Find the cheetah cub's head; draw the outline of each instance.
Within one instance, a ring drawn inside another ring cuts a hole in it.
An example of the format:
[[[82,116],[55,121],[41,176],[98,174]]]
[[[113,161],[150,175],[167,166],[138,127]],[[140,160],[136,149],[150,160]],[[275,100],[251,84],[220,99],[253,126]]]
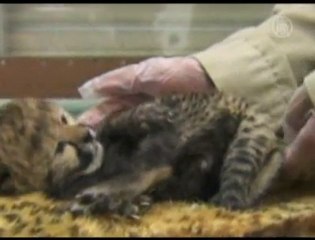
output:
[[[62,108],[56,104],[52,102],[36,99],[27,98],[25,99],[18,99],[10,102],[0,109],[0,193],[5,194],[14,194],[25,193],[35,191],[53,191],[58,192],[58,186],[67,182],[94,171],[100,167],[103,153],[101,145],[96,141],[94,132],[86,126],[78,124],[73,117]]]

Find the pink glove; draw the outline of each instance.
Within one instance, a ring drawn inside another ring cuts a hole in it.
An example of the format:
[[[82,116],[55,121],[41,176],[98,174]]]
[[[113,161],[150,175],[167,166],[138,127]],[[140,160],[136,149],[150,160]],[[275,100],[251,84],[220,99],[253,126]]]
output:
[[[170,58],[157,57],[148,59],[137,64],[130,65],[117,69],[96,77],[88,81],[78,89],[83,98],[105,98],[100,104],[88,110],[79,117],[79,121],[94,127],[105,117],[109,117],[118,112],[141,103],[153,97],[176,92],[198,92],[214,90],[215,89],[211,81],[197,60],[191,57],[174,57]]]
[[[289,105],[287,113],[285,115],[285,120],[283,128],[284,130],[285,140],[290,144],[286,151],[286,158],[284,164],[284,169],[287,175],[294,180],[295,179],[300,179],[307,178],[311,175],[315,175],[315,127],[315,117],[312,112],[313,105],[304,86],[302,84],[295,92]]]

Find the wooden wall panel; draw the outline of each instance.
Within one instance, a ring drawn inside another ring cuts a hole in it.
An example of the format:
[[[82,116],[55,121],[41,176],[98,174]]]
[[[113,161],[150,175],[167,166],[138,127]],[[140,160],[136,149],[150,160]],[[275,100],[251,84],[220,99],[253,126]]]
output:
[[[82,84],[89,79],[110,70],[132,63],[142,60],[141,58],[57,58],[8,58],[0,60],[0,98],[30,97],[51,98],[75,98],[80,97],[76,89]]]

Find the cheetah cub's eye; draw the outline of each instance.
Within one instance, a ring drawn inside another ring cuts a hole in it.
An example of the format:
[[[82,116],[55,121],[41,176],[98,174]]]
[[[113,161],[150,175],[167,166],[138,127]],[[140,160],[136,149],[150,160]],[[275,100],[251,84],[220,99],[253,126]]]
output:
[[[63,114],[61,117],[61,122],[64,124],[68,124],[68,121],[65,115]]]
[[[55,150],[55,155],[62,154],[67,144],[67,142],[62,141],[58,143]]]

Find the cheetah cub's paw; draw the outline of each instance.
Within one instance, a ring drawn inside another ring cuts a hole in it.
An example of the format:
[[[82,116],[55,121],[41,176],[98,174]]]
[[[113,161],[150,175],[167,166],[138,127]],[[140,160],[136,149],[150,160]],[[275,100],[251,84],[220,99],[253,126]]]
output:
[[[210,203],[217,207],[222,207],[228,210],[236,211],[237,210],[243,210],[247,208],[247,206],[246,202],[233,194],[224,194],[217,193],[217,194],[213,196],[210,200]]]
[[[129,218],[137,220],[141,218],[139,217],[150,208],[152,202],[149,196],[143,195],[138,196],[134,198],[123,197],[119,194],[108,194],[95,191],[91,190],[86,190],[76,196],[75,200],[70,204],[68,210],[76,216],[81,215],[90,215],[106,213],[117,214]]]

